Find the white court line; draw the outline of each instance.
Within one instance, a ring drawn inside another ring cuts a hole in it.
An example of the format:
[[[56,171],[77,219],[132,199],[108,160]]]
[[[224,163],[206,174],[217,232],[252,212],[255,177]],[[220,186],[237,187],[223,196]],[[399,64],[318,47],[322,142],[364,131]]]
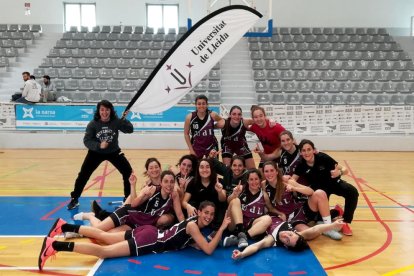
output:
[[[105,260],[103,259],[99,259],[96,263],[92,268],[88,274],[86,275],[89,276],[93,276],[103,262]]]
[[[42,269],[45,271],[53,271],[60,270],[60,271],[64,270],[68,270],[73,271],[80,270],[84,271],[85,270],[90,270],[90,267],[77,267],[70,266],[66,267],[49,267]],[[0,271],[4,271],[21,270],[38,270],[38,269],[37,265],[36,267],[0,267]]]

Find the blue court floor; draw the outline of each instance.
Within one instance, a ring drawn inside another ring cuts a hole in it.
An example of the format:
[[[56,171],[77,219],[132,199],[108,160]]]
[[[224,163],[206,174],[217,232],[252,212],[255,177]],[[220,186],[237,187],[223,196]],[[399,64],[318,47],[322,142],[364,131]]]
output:
[[[281,275],[327,275],[311,250],[298,253],[281,248],[272,248],[264,250],[253,256],[236,262],[231,259],[232,248],[218,248],[211,257],[191,247],[180,251],[149,255],[138,257],[129,257],[104,260],[95,271],[95,275],[103,276],[110,275],[219,275],[223,276],[250,275],[260,276]],[[102,206],[112,211],[115,207],[107,203],[121,199],[108,197],[99,198],[87,197],[80,198],[80,208],[70,211],[65,208],[69,198],[65,197],[0,197],[0,234],[4,239],[8,236],[23,236],[46,235],[56,218],[60,217],[73,224],[72,216],[76,213],[90,210],[90,202],[95,199],[100,200]]]

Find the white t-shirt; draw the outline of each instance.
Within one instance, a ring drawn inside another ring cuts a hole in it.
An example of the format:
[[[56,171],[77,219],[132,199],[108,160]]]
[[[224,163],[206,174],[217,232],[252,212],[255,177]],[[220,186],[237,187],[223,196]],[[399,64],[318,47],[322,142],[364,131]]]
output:
[[[23,89],[22,96],[23,97],[28,101],[33,102],[38,102],[40,101],[41,91],[41,87],[39,83],[32,79],[30,79],[26,81]]]

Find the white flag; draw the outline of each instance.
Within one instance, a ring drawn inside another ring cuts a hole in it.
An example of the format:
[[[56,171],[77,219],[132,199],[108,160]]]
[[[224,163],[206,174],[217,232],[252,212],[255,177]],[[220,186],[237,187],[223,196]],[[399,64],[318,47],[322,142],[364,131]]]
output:
[[[170,50],[164,57],[151,74],[128,105],[126,110],[130,109],[137,112],[145,114],[151,114],[161,112],[168,109],[178,103],[181,98],[188,92],[194,88],[198,83],[211,69],[243,36],[255,23],[262,15],[255,10],[243,5],[234,5],[222,8],[208,15],[195,24]]]

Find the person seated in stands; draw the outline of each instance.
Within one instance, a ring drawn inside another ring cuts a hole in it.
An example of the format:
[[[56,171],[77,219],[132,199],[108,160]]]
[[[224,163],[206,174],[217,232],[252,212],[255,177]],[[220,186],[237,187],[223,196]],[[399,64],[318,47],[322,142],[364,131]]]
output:
[[[41,86],[36,82],[35,77],[28,72],[23,72],[22,75],[25,82],[22,93],[21,94],[19,98],[19,94],[16,94],[12,96],[12,101],[29,104],[37,103],[40,101],[41,91]]]
[[[54,84],[51,82],[50,77],[49,75],[44,75],[42,79],[44,81],[41,83],[42,89],[42,95],[41,95],[43,103],[44,102],[51,102],[56,101],[56,90]]]

